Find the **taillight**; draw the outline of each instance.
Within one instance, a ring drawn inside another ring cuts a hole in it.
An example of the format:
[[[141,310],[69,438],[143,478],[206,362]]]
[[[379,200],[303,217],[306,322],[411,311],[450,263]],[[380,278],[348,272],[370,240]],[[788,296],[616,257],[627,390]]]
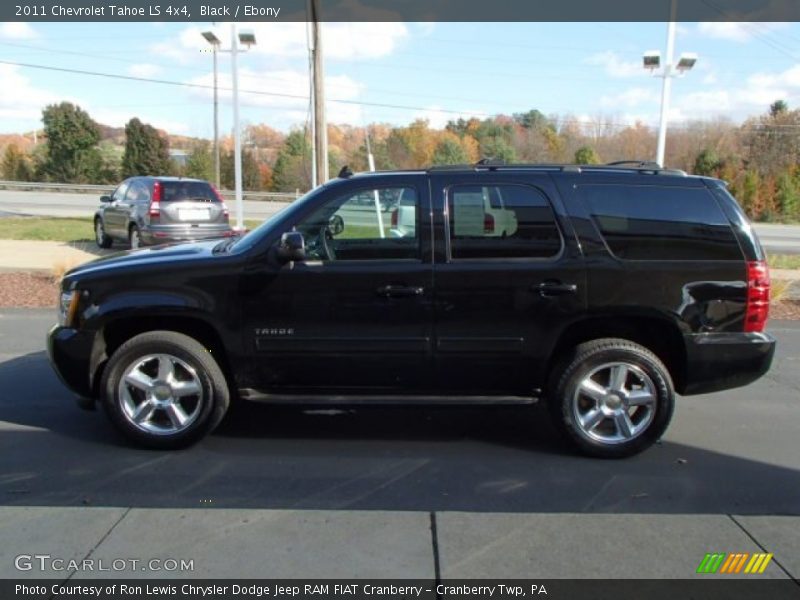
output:
[[[398,209],[394,209],[391,213],[391,227],[396,229],[398,226],[398,218],[399,220],[398,213]]]
[[[151,219],[158,219],[160,216],[160,202],[162,199],[162,193],[163,187],[160,182],[156,181],[153,186],[153,192],[148,210],[148,214]]]
[[[225,221],[229,221],[229,210],[217,188],[213,184],[209,184],[217,200],[221,203],[221,207],[223,211],[223,216]]]
[[[770,294],[770,279],[768,267],[765,261],[748,261],[747,266],[747,275],[748,285],[744,332],[763,332],[766,326],[769,312]]]
[[[489,213],[485,213],[484,218],[484,233],[489,234],[494,233],[495,227],[495,220],[493,216]]]

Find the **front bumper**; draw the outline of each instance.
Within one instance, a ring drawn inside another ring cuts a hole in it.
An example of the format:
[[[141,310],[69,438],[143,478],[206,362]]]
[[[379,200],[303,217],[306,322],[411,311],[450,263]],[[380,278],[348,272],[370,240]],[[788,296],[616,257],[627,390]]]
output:
[[[58,325],[54,325],[47,334],[47,347],[50,363],[61,381],[72,391],[82,397],[87,398],[92,397],[92,356],[94,345],[94,333],[65,327]]]
[[[685,381],[680,393],[686,395],[709,393],[744,386],[760,378],[769,370],[774,356],[776,341],[771,335],[764,333],[713,333],[711,334],[698,334],[685,336],[687,364]]]

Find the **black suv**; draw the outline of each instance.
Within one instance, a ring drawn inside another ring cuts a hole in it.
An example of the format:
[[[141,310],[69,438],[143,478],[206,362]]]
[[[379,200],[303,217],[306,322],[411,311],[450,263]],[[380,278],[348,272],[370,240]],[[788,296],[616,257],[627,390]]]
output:
[[[545,399],[559,428],[579,450],[594,456],[619,457],[642,451],[662,436],[672,416],[675,394],[692,395],[743,386],[762,376],[770,367],[776,342],[764,332],[769,306],[769,278],[764,254],[750,225],[723,182],[650,166],[476,166],[353,175],[349,172],[305,195],[241,239],[156,247],[103,258],[70,270],[62,280],[60,323],[49,332],[49,357],[63,381],[89,405],[99,400],[116,426],[130,438],[151,447],[174,448],[198,440],[217,426],[234,400],[308,403],[530,402]]]

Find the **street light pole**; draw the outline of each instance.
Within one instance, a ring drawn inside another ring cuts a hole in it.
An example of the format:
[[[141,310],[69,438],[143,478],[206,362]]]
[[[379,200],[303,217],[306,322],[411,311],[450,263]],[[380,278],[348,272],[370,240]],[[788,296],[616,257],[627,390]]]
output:
[[[673,78],[674,48],[675,41],[677,0],[672,0],[670,20],[667,33],[667,45],[663,78],[661,105],[660,125],[658,138],[657,157],[656,161],[660,166],[664,167],[666,138],[672,78]]]
[[[237,229],[242,231],[244,228],[242,178],[241,137],[239,123],[238,69],[237,63],[238,47],[238,43],[236,35],[236,26],[233,22],[231,25],[231,55],[233,106],[234,148],[234,165],[235,195],[237,222]]]
[[[213,95],[214,113],[213,117],[214,135],[214,157],[215,183],[217,188],[221,188],[220,163],[219,132],[218,125],[218,45],[212,45],[213,57]]]

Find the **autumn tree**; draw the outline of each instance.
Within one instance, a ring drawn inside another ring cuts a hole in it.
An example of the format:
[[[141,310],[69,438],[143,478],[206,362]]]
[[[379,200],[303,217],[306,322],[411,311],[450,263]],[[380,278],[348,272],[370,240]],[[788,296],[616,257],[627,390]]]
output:
[[[294,130],[286,137],[275,162],[272,175],[273,189],[276,191],[291,192],[310,189],[311,185],[310,178],[311,162],[311,147],[304,132],[300,130]]]
[[[127,177],[139,175],[162,175],[170,172],[172,166],[170,160],[168,142],[167,138],[163,136],[151,125],[143,123],[137,118],[132,118],[125,126],[126,143],[122,163],[122,177]]]
[[[47,154],[42,169],[44,175],[53,180],[60,182],[85,182],[89,179],[88,168],[88,152],[100,141],[99,127],[83,109],[66,101],[59,104],[49,105],[43,110],[42,119],[47,140]]]
[[[30,159],[26,154],[21,151],[17,145],[12,143],[7,146],[0,164],[0,173],[4,179],[18,181],[31,181],[33,173],[33,167]]]

